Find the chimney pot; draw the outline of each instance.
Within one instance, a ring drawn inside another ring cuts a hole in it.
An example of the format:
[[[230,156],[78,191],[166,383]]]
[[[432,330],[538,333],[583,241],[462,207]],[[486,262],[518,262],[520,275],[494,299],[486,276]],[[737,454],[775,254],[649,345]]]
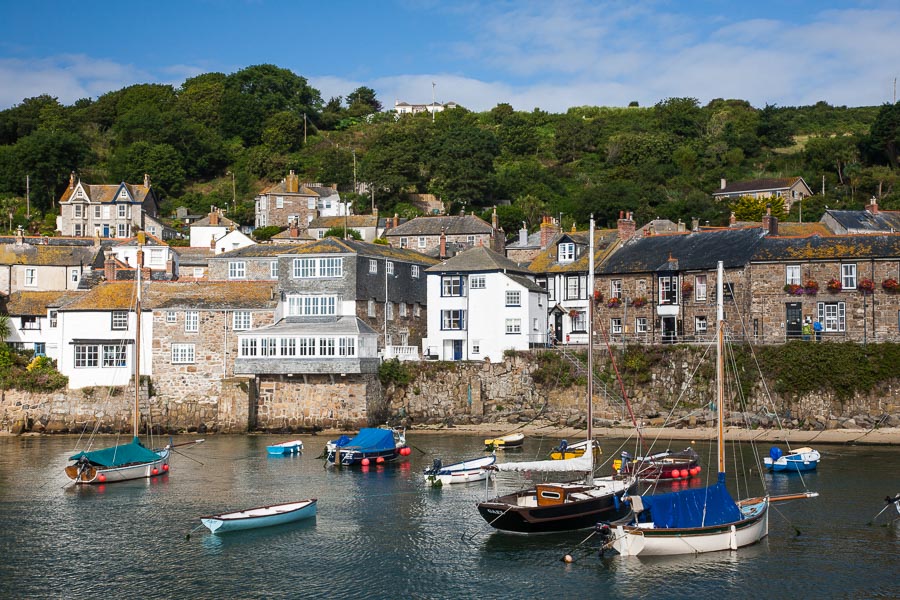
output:
[[[626,241],[635,235],[635,224],[631,216],[631,212],[620,211],[620,217],[617,223],[617,233],[619,240]],[[621,218],[623,212],[626,216],[625,218]]]
[[[144,187],[148,190],[151,186],[151,182],[149,174],[145,173],[144,176]]]
[[[878,209],[877,199],[873,196],[871,199],[869,204],[865,206],[865,210],[869,212],[874,215],[879,213],[879,207]]]
[[[720,183],[720,189],[725,189],[727,186],[727,182],[725,178],[721,178]]]
[[[70,189],[74,188],[75,182],[75,172],[73,171],[71,172],[70,173],[70,180],[69,185]]]

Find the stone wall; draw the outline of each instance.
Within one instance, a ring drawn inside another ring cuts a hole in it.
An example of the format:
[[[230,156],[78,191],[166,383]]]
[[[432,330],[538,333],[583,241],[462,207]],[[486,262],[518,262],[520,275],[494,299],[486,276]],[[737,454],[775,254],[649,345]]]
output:
[[[265,375],[257,379],[257,398],[253,428],[262,430],[339,429],[350,430],[386,422],[388,414],[384,409],[381,385],[375,375],[350,375],[342,376],[320,375],[300,375],[292,377],[281,375]]]

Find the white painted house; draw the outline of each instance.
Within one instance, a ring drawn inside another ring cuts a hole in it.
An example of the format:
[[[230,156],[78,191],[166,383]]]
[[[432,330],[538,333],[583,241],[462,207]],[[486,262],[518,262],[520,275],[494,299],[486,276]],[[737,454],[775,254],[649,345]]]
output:
[[[427,337],[423,342],[423,354],[428,358],[443,360],[481,360],[502,361],[505,350],[524,350],[548,345],[547,292],[535,283],[528,269],[483,246],[479,246],[468,250],[426,270],[428,315]]]

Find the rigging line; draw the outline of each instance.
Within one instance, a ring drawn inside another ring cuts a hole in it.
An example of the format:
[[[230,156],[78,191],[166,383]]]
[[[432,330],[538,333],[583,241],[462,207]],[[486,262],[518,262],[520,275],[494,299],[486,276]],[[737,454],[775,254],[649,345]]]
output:
[[[644,454],[644,442],[640,427],[637,422],[635,416],[616,362],[614,356],[606,330],[603,325],[601,320],[599,328],[608,352],[610,359],[612,365],[621,389],[622,397],[632,421],[633,425],[637,431],[640,453]],[[593,381],[593,365],[588,365],[588,375]],[[592,345],[594,344],[592,339],[587,342]]]
[[[788,525],[794,529],[796,537],[802,535],[801,530],[797,527],[779,510],[777,506],[774,506],[770,501],[769,507],[774,510],[777,514],[783,518]]]
[[[565,562],[574,562],[574,558],[572,561],[566,560],[567,557],[572,558],[571,555],[574,551],[578,549],[599,532],[595,529],[585,538],[580,542],[573,547],[568,554],[560,559],[560,561]],[[593,552],[593,550],[589,550],[589,554]]]

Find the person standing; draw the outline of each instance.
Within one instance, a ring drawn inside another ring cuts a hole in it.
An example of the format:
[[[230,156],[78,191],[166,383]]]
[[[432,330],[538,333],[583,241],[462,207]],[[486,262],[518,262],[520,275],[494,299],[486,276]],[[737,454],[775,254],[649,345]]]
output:
[[[811,337],[812,333],[812,326],[810,318],[807,316],[802,326],[802,339],[805,341],[809,341]]]
[[[823,326],[817,316],[813,324],[813,329],[815,337],[815,342],[820,342],[823,330]]]

